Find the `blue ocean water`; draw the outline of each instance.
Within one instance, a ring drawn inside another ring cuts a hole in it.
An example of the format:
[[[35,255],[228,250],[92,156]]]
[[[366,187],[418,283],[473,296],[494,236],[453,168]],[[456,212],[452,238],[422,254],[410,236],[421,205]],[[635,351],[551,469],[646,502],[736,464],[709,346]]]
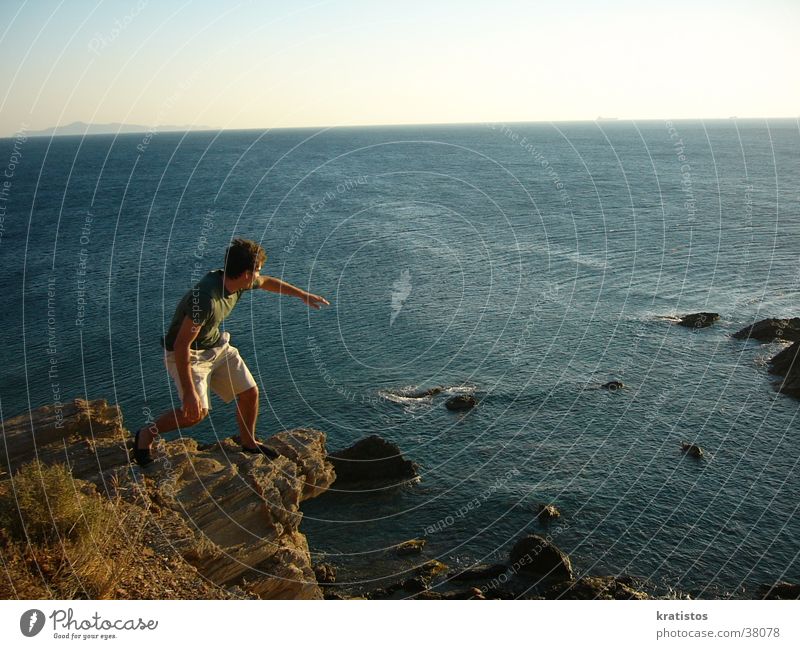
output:
[[[224,248],[235,235],[259,240],[269,255],[263,271],[329,298],[332,307],[312,313],[298,300],[261,292],[246,295],[225,325],[262,388],[260,435],[300,425],[324,430],[333,449],[378,432],[420,465],[422,481],[413,487],[362,494],[329,493],[304,505],[304,528],[313,549],[335,564],[369,565],[391,545],[414,536],[427,538],[426,554],[452,564],[505,559],[512,542],[526,532],[549,533],[583,574],[635,574],[700,597],[749,596],[760,583],[800,579],[798,503],[798,402],[775,393],[764,363],[784,345],[735,341],[729,334],[761,317],[799,316],[800,133],[796,122],[729,120],[383,127],[13,139],[1,140],[6,184],[0,201],[4,344],[1,351],[0,406],[4,417],[78,396],[120,403],[129,429],[176,403],[158,343],[193,276],[221,266]],[[216,400],[210,418],[185,434],[207,441],[237,433],[233,408]],[[672,316],[703,310],[720,312],[721,322],[697,332],[673,325]],[[444,409],[446,394],[475,393],[479,407],[461,416]],[[537,505],[554,502],[563,513],[558,525],[545,530],[535,519]],[[710,457],[701,463],[681,456],[680,441],[700,443]],[[447,393],[423,400],[403,398],[413,389],[444,385]],[[614,378],[628,386],[614,393],[597,387]]]

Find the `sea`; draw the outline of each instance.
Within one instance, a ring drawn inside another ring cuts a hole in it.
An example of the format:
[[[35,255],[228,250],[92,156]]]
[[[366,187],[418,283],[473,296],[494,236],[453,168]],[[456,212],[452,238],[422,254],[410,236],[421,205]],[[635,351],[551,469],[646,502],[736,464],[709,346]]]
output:
[[[506,561],[515,541],[528,533],[543,535],[569,554],[577,575],[634,575],[668,592],[702,598],[753,598],[762,584],[800,580],[798,401],[778,393],[766,362],[787,344],[736,340],[730,334],[762,318],[800,316],[800,129],[797,120],[731,120],[620,121],[359,127],[35,137],[24,132],[0,141],[0,281],[6,305],[2,310],[0,415],[4,418],[81,397],[119,403],[129,430],[178,404],[159,342],[181,297],[204,272],[221,267],[225,248],[234,236],[257,240],[269,255],[262,271],[329,299],[330,307],[312,311],[296,298],[259,291],[247,292],[224,325],[261,387],[259,436],[300,426],[321,429],[332,451],[375,433],[394,443],[420,467],[418,483],[359,492],[333,490],[302,505],[304,531],[315,557],[341,567],[356,585],[367,587],[393,545],[413,537],[427,540],[422,556],[457,566]],[[200,426],[170,434],[207,442],[237,434],[234,406],[213,397],[211,414]],[[720,321],[702,330],[678,326],[677,317],[702,310],[719,313]],[[443,404],[458,394],[474,395],[477,407],[453,413]],[[546,525],[536,518],[540,504],[557,505],[562,517]],[[706,452],[702,461],[682,454],[682,442],[698,444]],[[418,399],[415,394],[437,386],[442,392]],[[625,385],[616,391],[601,388],[612,379]]]

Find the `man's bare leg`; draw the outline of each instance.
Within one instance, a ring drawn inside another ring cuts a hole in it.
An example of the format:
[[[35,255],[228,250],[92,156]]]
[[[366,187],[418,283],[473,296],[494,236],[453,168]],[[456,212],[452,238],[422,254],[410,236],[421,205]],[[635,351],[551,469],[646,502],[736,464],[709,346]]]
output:
[[[237,398],[237,421],[240,432],[241,445],[249,448],[256,447],[255,430],[259,407],[259,392],[256,386],[239,394]]]
[[[161,415],[155,422],[140,429],[138,447],[141,449],[149,449],[153,441],[156,434],[163,434],[181,428],[188,428],[198,423],[204,419],[207,414],[207,410],[203,410],[199,419],[190,419],[184,415],[182,409],[175,409]]]

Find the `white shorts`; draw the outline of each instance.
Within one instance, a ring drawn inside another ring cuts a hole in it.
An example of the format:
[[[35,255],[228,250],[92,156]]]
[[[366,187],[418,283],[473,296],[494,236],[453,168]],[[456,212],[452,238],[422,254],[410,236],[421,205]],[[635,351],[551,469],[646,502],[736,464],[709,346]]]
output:
[[[222,345],[206,350],[189,350],[191,379],[199,396],[203,409],[210,410],[209,388],[227,403],[231,402],[238,394],[257,386],[253,377],[236,348],[229,344],[230,334],[223,331],[221,339]],[[167,351],[165,355],[165,366],[176,384],[181,405],[183,398],[183,391],[177,370],[174,352]]]

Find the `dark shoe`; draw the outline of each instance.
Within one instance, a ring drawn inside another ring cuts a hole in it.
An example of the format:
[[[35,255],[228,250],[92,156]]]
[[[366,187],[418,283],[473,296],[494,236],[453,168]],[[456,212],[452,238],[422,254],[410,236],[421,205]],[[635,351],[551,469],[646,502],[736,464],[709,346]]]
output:
[[[241,449],[243,452],[251,454],[261,454],[272,460],[273,460],[280,456],[277,452],[270,448],[259,442],[255,447],[248,447],[242,446]]]
[[[136,431],[134,438],[134,446],[133,453],[135,462],[142,467],[146,466],[153,462],[153,460],[150,454],[150,449],[139,449],[139,437],[141,429]]]

